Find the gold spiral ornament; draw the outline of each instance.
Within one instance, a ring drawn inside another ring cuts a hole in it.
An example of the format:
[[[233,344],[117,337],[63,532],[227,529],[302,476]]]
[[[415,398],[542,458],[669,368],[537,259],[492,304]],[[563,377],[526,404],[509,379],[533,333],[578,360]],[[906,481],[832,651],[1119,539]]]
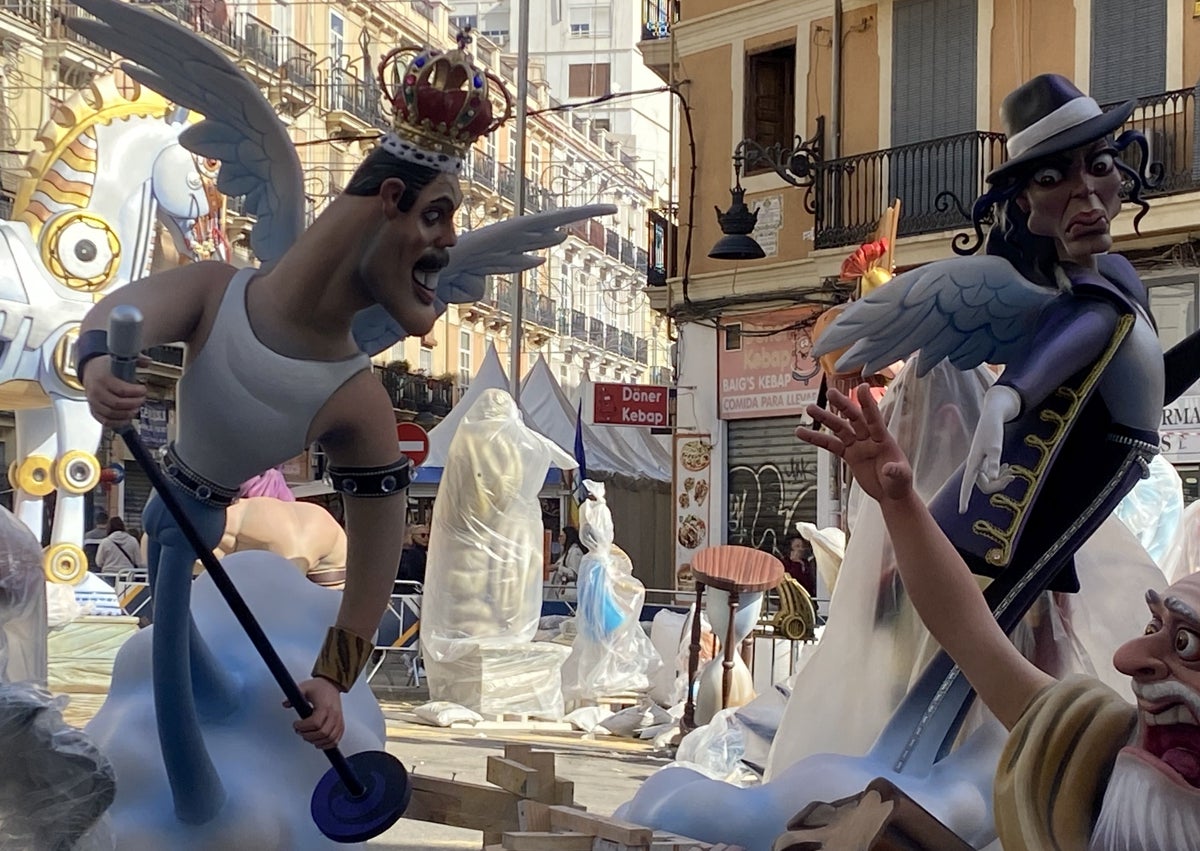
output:
[[[85,553],[79,546],[71,543],[61,543],[47,549],[44,553],[44,573],[48,582],[73,585],[79,584],[87,574],[87,561]]]
[[[101,472],[99,463],[95,456],[82,450],[71,450],[57,460],[54,469],[54,478],[57,486],[68,493],[78,495],[84,494],[94,489],[99,482]]]
[[[54,461],[45,455],[31,455],[19,462],[16,472],[16,487],[36,497],[45,497],[55,490],[53,471]]]
[[[61,283],[72,289],[89,293],[102,290],[116,278],[120,259],[120,241],[113,229],[103,217],[81,210],[74,210],[54,217],[47,223],[40,240],[41,258],[46,267]]]

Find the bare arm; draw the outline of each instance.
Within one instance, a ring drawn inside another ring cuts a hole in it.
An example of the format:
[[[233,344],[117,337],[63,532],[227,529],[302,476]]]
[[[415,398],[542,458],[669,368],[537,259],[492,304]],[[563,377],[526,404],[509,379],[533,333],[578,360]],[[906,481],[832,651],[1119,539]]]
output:
[[[134,305],[143,315],[143,345],[147,347],[175,342],[192,343],[197,330],[202,327],[202,320],[216,293],[223,290],[234,270],[223,262],[202,262],[189,264],[141,279],[118,289],[101,300],[86,314],[81,330],[107,330],[109,313],[117,305]]]
[[[390,598],[402,549],[407,501],[406,490],[387,497],[343,497],[347,535],[346,582],[336,625],[368,639],[374,635]],[[381,384],[367,371],[347,382],[327,403],[328,410],[339,412],[336,423],[320,441],[332,465],[348,467],[372,467],[386,465],[399,459],[394,416],[390,400]]]
[[[206,314],[212,314],[234,270],[226,264],[206,262],[188,265],[146,278],[120,288],[97,303],[84,318],[81,331],[107,331],[111,310],[118,305],[135,305],[143,314],[142,343],[146,347],[174,342],[193,344],[212,320],[206,321]],[[97,357],[87,362],[81,376],[92,415],[103,424],[117,429],[136,416],[146,395],[144,385],[122,381],[112,375],[108,357]]]
[[[799,429],[798,436],[845,459],[863,490],[880,503],[906,592],[930,633],[957,663],[984,703],[1008,729],[1012,728],[1031,699],[1053,680],[1021,655],[998,626],[972,574],[912,488],[912,469],[887,429],[865,384],[857,391],[859,407],[841,393],[831,389],[829,399],[837,414],[810,406],[807,412],[819,423],[828,427],[831,433]]]

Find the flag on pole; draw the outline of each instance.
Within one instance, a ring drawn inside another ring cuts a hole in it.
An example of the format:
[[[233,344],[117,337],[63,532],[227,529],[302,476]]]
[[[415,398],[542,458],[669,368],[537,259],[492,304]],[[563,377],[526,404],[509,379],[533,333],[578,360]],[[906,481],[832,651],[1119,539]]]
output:
[[[574,443],[574,456],[579,466],[577,477],[576,498],[582,500],[584,497],[583,480],[587,477],[586,456],[584,444],[582,406],[582,398],[578,405],[576,427]]]

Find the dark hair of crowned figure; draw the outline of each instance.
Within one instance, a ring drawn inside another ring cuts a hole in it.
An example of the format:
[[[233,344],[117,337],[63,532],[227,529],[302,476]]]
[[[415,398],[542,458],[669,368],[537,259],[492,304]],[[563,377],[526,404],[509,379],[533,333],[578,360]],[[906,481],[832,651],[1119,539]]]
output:
[[[405,183],[405,190],[398,205],[401,212],[408,212],[416,202],[420,193],[440,172],[436,169],[402,160],[380,147],[372,151],[353,174],[344,190],[344,194],[356,196],[370,196],[377,195],[383,182],[389,178],[398,178]]]
[[[1042,74],[1019,87],[1006,97],[1000,111],[1007,138],[1008,159],[986,176],[991,188],[976,200],[970,213],[974,234],[960,233],[954,239],[953,250],[960,255],[974,254],[984,244],[986,254],[1002,256],[1031,281],[1047,286],[1056,286],[1057,246],[1053,238],[1033,234],[1028,227],[1028,215],[1017,202],[1033,176],[1050,158],[1106,138],[1116,152],[1115,165],[1124,179],[1123,199],[1140,207],[1133,223],[1135,231],[1150,207],[1140,194],[1161,175],[1161,166],[1150,164],[1147,139],[1138,130],[1127,130],[1114,138],[1114,133],[1126,122],[1137,103],[1133,100],[1103,111],[1066,78],[1055,74]],[[1136,170],[1119,156],[1132,145],[1138,149]],[[985,240],[983,228],[989,226]]]

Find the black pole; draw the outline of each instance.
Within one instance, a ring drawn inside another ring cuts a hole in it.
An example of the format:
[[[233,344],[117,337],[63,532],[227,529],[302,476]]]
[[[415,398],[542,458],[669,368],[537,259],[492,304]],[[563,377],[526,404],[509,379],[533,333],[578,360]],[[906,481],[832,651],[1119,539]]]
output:
[[[153,459],[145,448],[131,423],[116,430],[142,469],[192,547],[195,553],[294,709],[302,719],[312,715],[312,708],[274,649],[266,635],[219,561],[206,546]],[[113,309],[110,319],[109,345],[114,376],[133,382],[140,345],[141,312],[132,306],[122,305]],[[367,791],[337,747],[323,751],[352,797],[362,797]]]

